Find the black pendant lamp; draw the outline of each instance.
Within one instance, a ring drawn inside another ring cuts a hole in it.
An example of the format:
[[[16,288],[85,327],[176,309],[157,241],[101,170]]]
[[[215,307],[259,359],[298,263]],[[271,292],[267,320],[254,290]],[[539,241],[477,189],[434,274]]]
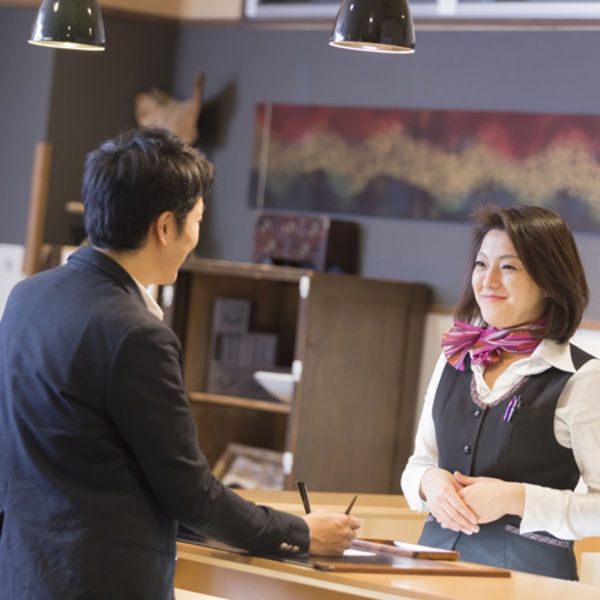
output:
[[[103,20],[97,0],[43,0],[30,34],[29,43],[39,45],[69,49],[100,51],[105,49],[105,37]]]
[[[341,48],[364,51],[397,54],[413,53],[415,48],[415,40],[414,27],[407,0],[343,0],[336,19],[330,38],[330,45]]]

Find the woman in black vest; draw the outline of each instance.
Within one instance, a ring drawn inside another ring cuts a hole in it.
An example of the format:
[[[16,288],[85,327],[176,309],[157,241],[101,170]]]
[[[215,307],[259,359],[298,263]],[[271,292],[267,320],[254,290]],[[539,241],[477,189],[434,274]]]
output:
[[[458,550],[462,560],[567,579],[578,579],[572,539],[600,534],[600,361],[570,344],[588,301],[589,292],[573,236],[565,222],[553,212],[534,206],[488,207],[475,214],[470,260],[471,277],[455,313],[455,325],[442,341],[443,352],[430,382],[417,434],[415,449],[402,477],[402,488],[411,508],[428,512],[420,544]],[[574,493],[581,475],[584,485]]]

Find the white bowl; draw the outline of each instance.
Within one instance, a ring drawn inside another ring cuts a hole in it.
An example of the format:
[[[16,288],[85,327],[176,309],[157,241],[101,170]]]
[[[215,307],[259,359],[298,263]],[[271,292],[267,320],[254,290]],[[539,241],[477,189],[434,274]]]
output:
[[[264,389],[268,391],[273,396],[280,401],[288,404],[292,402],[295,379],[291,373],[284,373],[265,371],[255,371],[254,377]]]

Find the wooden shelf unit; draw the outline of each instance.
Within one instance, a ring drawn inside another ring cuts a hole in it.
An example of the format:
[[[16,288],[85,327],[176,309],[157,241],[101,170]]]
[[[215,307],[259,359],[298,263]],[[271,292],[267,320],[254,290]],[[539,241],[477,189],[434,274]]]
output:
[[[227,406],[234,406],[250,410],[254,410],[289,414],[291,411],[291,406],[284,404],[253,399],[243,398],[214,394],[194,392],[189,391],[187,396],[191,402],[197,402],[211,404],[217,404]]]
[[[293,465],[285,486],[292,490],[295,479],[303,479],[311,490],[386,493],[399,492],[399,477],[412,448],[414,415],[424,320],[429,298],[429,288],[422,284],[367,279],[359,276],[317,272],[302,269],[191,258],[182,266],[167,319],[183,343],[185,384],[197,425],[200,445],[211,466],[217,461],[229,441],[290,453]],[[279,337],[277,365],[290,367],[295,360],[301,371],[292,405],[206,393],[213,305],[218,296],[252,301],[251,331],[276,333]]]

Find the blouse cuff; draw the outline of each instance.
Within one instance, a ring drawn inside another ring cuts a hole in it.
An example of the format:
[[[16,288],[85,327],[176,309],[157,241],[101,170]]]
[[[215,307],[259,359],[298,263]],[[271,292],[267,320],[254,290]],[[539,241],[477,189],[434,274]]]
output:
[[[413,510],[419,512],[429,512],[427,503],[423,501],[420,495],[420,486],[421,480],[425,472],[430,469],[433,465],[421,465],[409,464],[404,473],[402,479],[402,489],[409,507]]]
[[[551,531],[556,528],[554,522],[559,513],[557,512],[555,504],[551,495],[546,488],[539,486],[525,483],[525,500],[523,516],[520,526],[520,533],[522,534],[539,531]]]

